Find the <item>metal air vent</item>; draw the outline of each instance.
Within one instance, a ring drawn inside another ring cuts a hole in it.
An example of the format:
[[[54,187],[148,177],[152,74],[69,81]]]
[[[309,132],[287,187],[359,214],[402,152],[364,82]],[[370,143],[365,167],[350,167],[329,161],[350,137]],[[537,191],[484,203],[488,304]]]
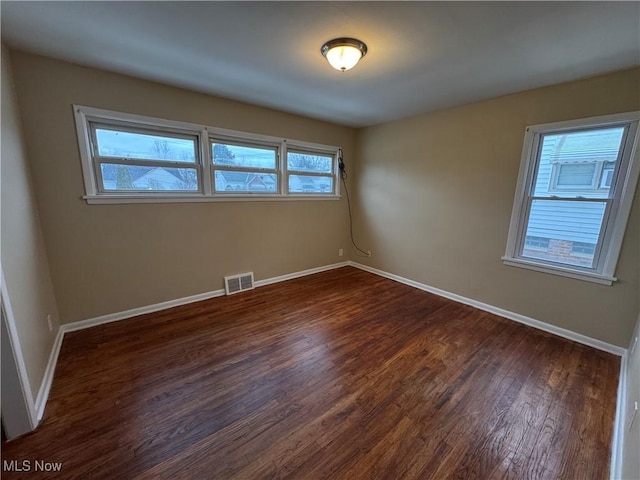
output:
[[[224,277],[226,294],[229,295],[252,289],[254,288],[254,283],[253,272],[246,273],[230,276]]]

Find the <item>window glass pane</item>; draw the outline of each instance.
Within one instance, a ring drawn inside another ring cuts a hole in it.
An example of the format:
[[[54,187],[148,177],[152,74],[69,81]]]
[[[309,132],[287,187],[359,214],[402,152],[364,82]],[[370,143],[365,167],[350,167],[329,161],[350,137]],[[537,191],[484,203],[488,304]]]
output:
[[[265,148],[237,145],[226,143],[212,143],[212,159],[214,164],[221,165],[262,168],[276,170],[276,148]]]
[[[604,166],[600,182],[600,188],[602,189],[611,187],[612,180],[615,167],[615,162],[607,162]]]
[[[586,163],[584,164],[562,164],[558,165],[558,169],[556,185],[558,187],[578,187],[576,188],[584,187],[588,188],[592,186],[596,170],[596,163]]]
[[[103,157],[174,161],[194,163],[196,159],[196,139],[192,139],[150,134],[136,133],[129,131],[95,128],[98,154]]]
[[[572,255],[582,255],[594,257],[593,256],[595,253],[596,244],[591,243],[579,242],[573,242],[572,249],[571,251]]]
[[[107,191],[120,190],[149,191],[198,191],[198,185],[197,170],[192,168],[181,168],[149,167],[133,165],[101,164],[101,171],[103,182],[103,189]]]
[[[235,192],[240,193],[254,192],[265,193],[277,193],[277,178],[276,174],[271,174],[260,172],[248,172],[220,170],[215,170],[214,173],[215,180],[214,181],[216,192],[222,192],[231,193]]]
[[[333,156],[293,152],[287,152],[287,168],[291,170],[311,172],[322,173],[332,173]]]
[[[547,251],[549,247],[550,239],[548,238],[529,235],[525,240],[525,250],[529,250],[531,249],[536,250]]]
[[[333,177],[297,175],[289,175],[289,192],[294,193],[333,193]]]
[[[592,267],[606,205],[606,202],[590,202],[547,200],[533,200],[531,207],[522,254],[523,257],[545,260],[562,264],[584,267]]]
[[[608,188],[601,188],[597,176],[603,165],[608,164],[615,166],[624,132],[623,126],[614,128],[604,128],[557,134],[542,135],[539,160],[534,190],[534,196],[559,196],[570,197],[581,196],[593,198],[606,198],[608,194]]]

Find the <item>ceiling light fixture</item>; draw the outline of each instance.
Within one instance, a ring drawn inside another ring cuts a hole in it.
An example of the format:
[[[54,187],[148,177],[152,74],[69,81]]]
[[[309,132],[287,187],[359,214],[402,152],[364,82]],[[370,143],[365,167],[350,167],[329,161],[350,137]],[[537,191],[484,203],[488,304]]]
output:
[[[367,51],[367,47],[365,43],[359,40],[352,38],[336,38],[325,43],[321,49],[321,53],[327,60],[332,67],[343,72],[352,68],[358,63],[360,59],[366,55]]]

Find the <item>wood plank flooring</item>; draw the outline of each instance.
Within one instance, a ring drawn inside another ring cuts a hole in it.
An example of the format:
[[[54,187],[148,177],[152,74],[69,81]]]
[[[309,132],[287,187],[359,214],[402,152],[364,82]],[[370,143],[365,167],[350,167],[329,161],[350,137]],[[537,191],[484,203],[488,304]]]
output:
[[[37,432],[3,446],[2,461],[30,460],[31,472],[2,472],[2,478],[125,479],[530,479],[608,479],[619,362],[616,357],[350,267],[346,267],[230,296],[222,297],[69,334],[65,336],[44,421]],[[34,472],[35,461],[62,462],[61,473]]]

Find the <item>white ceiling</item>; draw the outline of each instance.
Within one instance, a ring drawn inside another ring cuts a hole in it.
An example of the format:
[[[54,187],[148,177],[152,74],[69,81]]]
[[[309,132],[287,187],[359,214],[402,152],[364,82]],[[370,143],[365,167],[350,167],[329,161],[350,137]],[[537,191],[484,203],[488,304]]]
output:
[[[640,64],[640,2],[146,2],[1,2],[2,38],[10,47],[70,61],[351,126],[370,125],[414,114],[634,66]],[[343,73],[333,70],[319,52],[324,41],[341,36],[357,37],[368,44],[368,54],[353,70]]]

